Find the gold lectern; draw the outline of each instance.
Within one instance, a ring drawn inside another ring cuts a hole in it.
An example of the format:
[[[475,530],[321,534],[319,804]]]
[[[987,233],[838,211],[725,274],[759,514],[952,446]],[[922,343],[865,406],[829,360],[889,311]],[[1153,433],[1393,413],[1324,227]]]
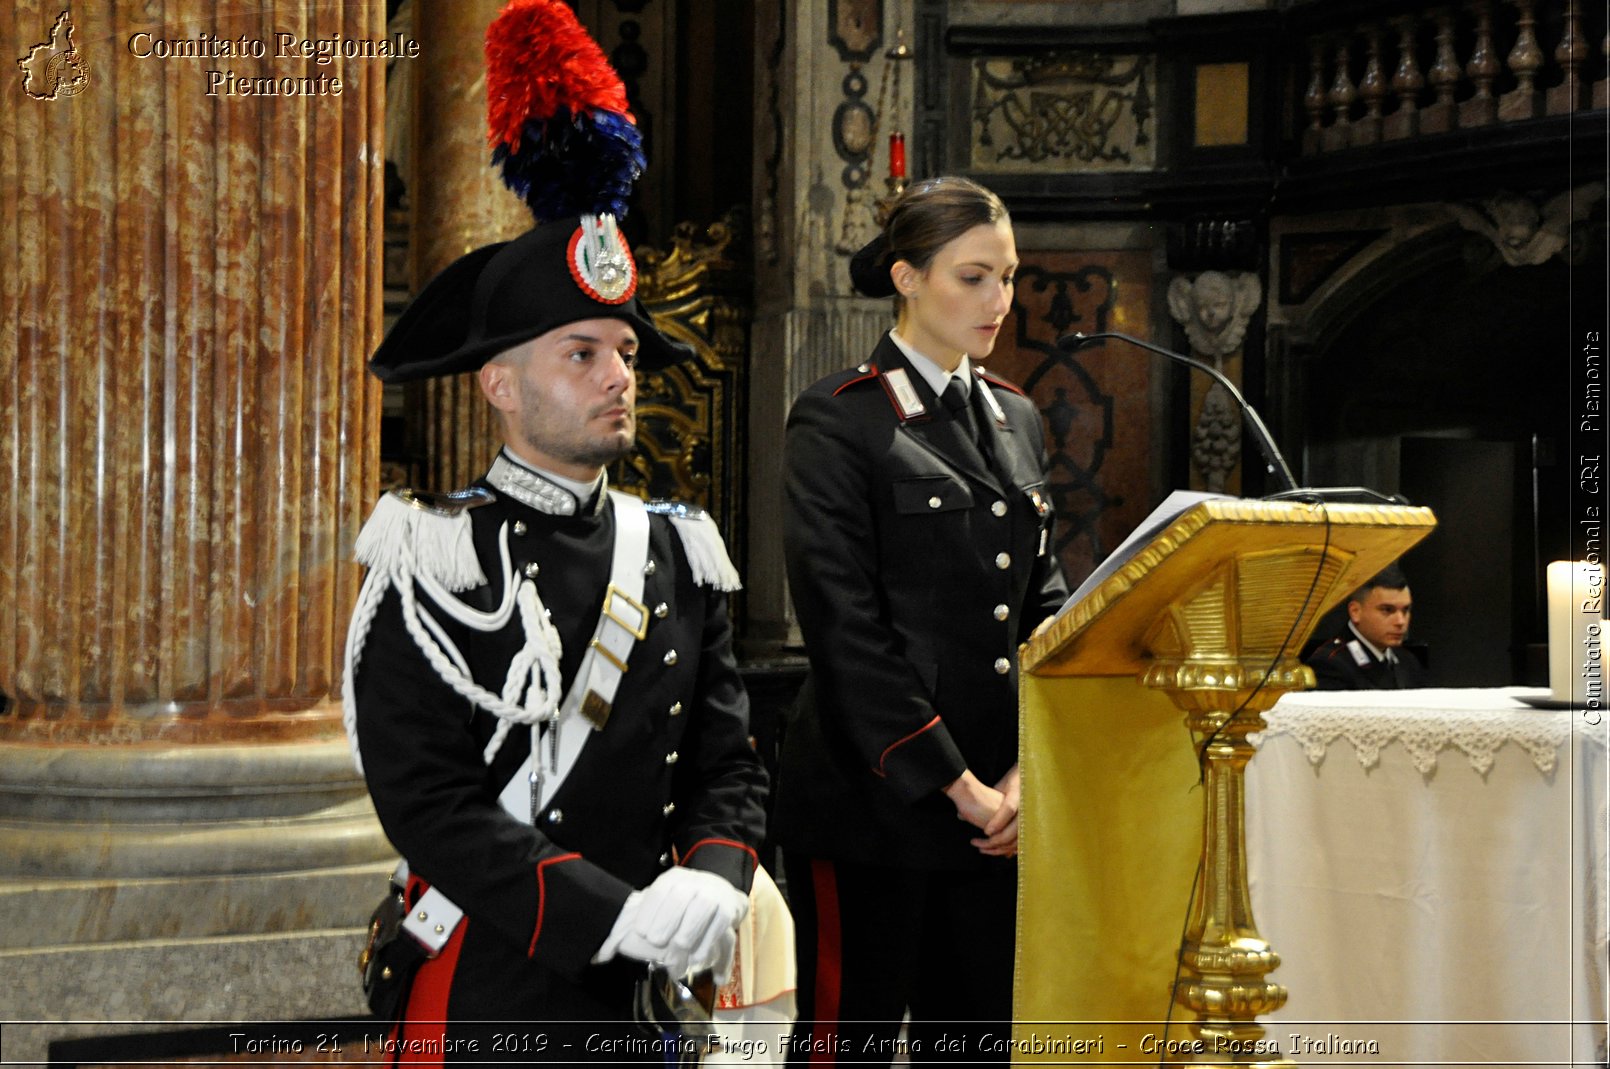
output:
[[[1022,650],[1020,876],[1013,1054],[1015,1062],[1169,1062],[1245,1066],[1283,1062],[1278,1039],[1267,1039],[1256,1018],[1283,1005],[1287,991],[1266,978],[1280,958],[1257,932],[1249,902],[1243,841],[1243,772],[1254,751],[1246,736],[1263,726],[1262,714],[1284,693],[1313,686],[1313,674],[1296,656],[1320,615],[1432,531],[1436,521],[1429,508],[1212,499],[1190,506]]]

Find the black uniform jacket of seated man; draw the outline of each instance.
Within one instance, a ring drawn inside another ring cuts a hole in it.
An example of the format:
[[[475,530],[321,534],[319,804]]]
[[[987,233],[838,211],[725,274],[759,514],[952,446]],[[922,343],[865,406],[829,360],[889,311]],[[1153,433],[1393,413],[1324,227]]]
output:
[[[677,862],[718,874],[747,892],[764,830],[765,774],[748,741],[748,704],[733,658],[726,595],[694,583],[681,541],[667,516],[651,515],[649,556],[654,565],[641,598],[650,611],[646,637],[634,645],[607,724],[590,737],[561,787],[532,827],[502,810],[497,796],[529,756],[530,727],[515,724],[490,767],[481,756],[497,722],[442,681],[405,628],[397,590],[387,591],[363,649],[355,686],[360,745],[368,785],[383,828],[418,880],[434,885],[465,912],[465,921],[440,956],[422,969],[407,1010],[408,1021],[447,1020],[446,1037],[467,1033],[464,1022],[621,1021],[630,1017],[631,984],[645,967],[629,960],[590,965],[628,895]],[[563,640],[562,672],[567,689],[598,620],[609,573],[615,522],[611,503],[567,517],[540,512],[482,485],[494,500],[470,510],[474,545],[489,584],[458,596],[483,612],[501,603],[506,579],[499,552],[499,533],[507,529],[514,577],[536,565],[535,585]],[[421,594],[421,606],[442,623],[478,683],[497,694],[524,635],[517,612],[508,626],[486,634],[451,619]],[[527,1050],[526,1056],[553,1057],[560,1052]],[[483,1046],[477,1057],[500,1057]]]
[[[1316,675],[1316,690],[1404,689],[1422,688],[1429,685],[1428,672],[1414,653],[1402,646],[1392,651],[1393,661],[1378,657],[1345,625],[1342,633],[1317,647],[1305,661]]]
[[[787,506],[785,528],[790,588],[810,660],[810,677],[786,734],[773,827],[780,843],[815,857],[920,870],[976,869],[992,862],[969,843],[979,830],[959,819],[941,789],[968,769],[990,786],[1018,760],[1017,646],[1066,599],[1067,589],[1054,552],[1041,418],[1031,401],[1001,379],[974,377],[974,398],[994,464],[982,457],[963,421],[952,417],[886,336],[867,365],[819,381],[798,398],[789,416],[785,456]],[[883,375],[903,368],[925,409],[921,417],[902,418]],[[1000,427],[975,392],[986,387],[1005,413]]]

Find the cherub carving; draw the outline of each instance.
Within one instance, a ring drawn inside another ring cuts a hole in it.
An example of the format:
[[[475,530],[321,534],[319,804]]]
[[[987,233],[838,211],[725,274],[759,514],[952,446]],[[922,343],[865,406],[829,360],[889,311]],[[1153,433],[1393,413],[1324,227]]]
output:
[[[1506,264],[1517,267],[1538,265],[1567,249],[1573,226],[1587,220],[1606,191],[1605,182],[1592,182],[1554,196],[1538,207],[1528,197],[1505,191],[1479,202],[1479,207],[1469,204],[1450,204],[1446,207],[1462,227],[1488,239]]]
[[[1167,295],[1170,313],[1185,329],[1193,351],[1209,356],[1222,357],[1234,352],[1242,342],[1249,320],[1261,301],[1261,286],[1256,275],[1249,273],[1231,273],[1210,270],[1202,272],[1194,281],[1179,275],[1170,284]]]

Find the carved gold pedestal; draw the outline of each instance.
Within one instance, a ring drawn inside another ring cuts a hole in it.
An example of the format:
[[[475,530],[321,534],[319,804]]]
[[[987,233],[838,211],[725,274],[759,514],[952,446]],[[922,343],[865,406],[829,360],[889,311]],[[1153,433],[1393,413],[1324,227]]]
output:
[[[1143,685],[1162,691],[1186,713],[1186,724],[1197,743],[1205,800],[1202,827],[1202,858],[1185,936],[1179,951],[1180,977],[1174,986],[1174,1003],[1192,1015],[1169,1060],[1182,1063],[1288,1065],[1270,1055],[1278,1049],[1255,1019],[1278,1010],[1286,1002],[1287,989],[1266,979],[1281,960],[1257,930],[1247,886],[1244,840],[1244,772],[1255,751],[1246,736],[1264,727],[1261,715],[1285,693],[1313,686],[1313,673],[1288,653],[1295,621],[1309,622],[1313,586],[1333,587],[1344,564],[1344,554],[1297,544],[1287,548],[1241,554],[1222,563],[1194,595],[1181,599],[1161,614],[1145,642],[1154,657],[1140,676]]]
[[[1281,959],[1257,931],[1246,883],[1243,774],[1255,751],[1247,739],[1282,694],[1312,686],[1313,675],[1295,656],[1320,615],[1434,529],[1435,519],[1428,509],[1361,505],[1313,505],[1224,499],[1204,502],[1183,513],[1022,651],[1024,703],[1023,900],[1014,1042],[1028,1055],[1056,1044],[1035,1034],[1047,1020],[1086,1022],[1072,1042],[1108,1044],[1088,1051],[1194,1065],[1291,1065],[1257,1020],[1285,1004],[1286,989],[1268,978]],[[1046,996],[1050,953],[1087,964],[1100,983],[1068,983],[1059,997]],[[1184,712],[1189,737],[1169,725],[1168,703]],[[1067,890],[1062,903],[1047,905],[1043,886],[1035,880]],[[1043,750],[1076,747],[1082,755],[1063,762]],[[1089,828],[1092,810],[1118,832]],[[1095,786],[1080,796],[1067,786],[1082,780]],[[1068,945],[1040,950],[1052,938]],[[1199,819],[1200,840],[1188,829]]]
[[[1264,726],[1258,714],[1205,708],[1189,712],[1186,724],[1203,740],[1203,781],[1207,797],[1203,825],[1203,856],[1186,935],[1180,949],[1180,980],[1175,984],[1174,1002],[1196,1016],[1186,1027],[1195,1043],[1181,1046],[1172,1061],[1217,1064],[1288,1064],[1268,1056],[1272,1051],[1256,1018],[1277,1011],[1287,1000],[1286,988],[1265,978],[1280,965],[1279,955],[1259,934],[1253,916],[1246,880],[1243,809],[1244,770],[1254,753],[1246,735]],[[1218,696],[1200,696],[1205,705],[1217,702]]]

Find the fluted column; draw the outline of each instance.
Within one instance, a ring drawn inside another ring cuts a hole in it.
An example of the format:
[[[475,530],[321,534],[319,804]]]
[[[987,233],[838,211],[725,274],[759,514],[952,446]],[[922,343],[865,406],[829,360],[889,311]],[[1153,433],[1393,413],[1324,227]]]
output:
[[[408,188],[412,209],[413,282],[416,290],[457,257],[483,244],[515,237],[532,226],[532,216],[519,198],[503,186],[491,164],[486,136],[484,32],[506,0],[456,0],[452,3],[426,2],[414,4],[414,34],[428,45],[415,72],[413,156]],[[462,375],[421,385],[427,460],[426,479],[432,489],[447,490],[461,487],[484,473],[499,440],[490,411],[473,376]]]
[[[380,132],[384,73],[379,61],[276,58],[274,34],[384,38],[382,4],[264,0],[242,9],[223,0],[169,0],[138,13],[112,0],[71,6],[85,85],[72,97],[10,100],[0,148],[0,410],[0,470],[7,474],[0,514],[0,688],[12,701],[0,724],[0,740],[56,743],[291,739],[339,734],[337,694],[344,625],[360,579],[349,548],[377,486],[378,391],[363,369],[379,328]],[[174,39],[222,26],[268,43],[266,59],[202,60],[140,56],[135,33]],[[220,66],[243,78],[341,78],[340,95],[210,96],[206,70]],[[16,2],[3,17],[3,40],[45,39],[60,6]]]
[[[48,1039],[93,1030],[129,1032],[128,1021],[287,1019],[358,1011],[351,963],[391,854],[347,751],[338,704],[345,630],[360,578],[351,547],[378,488],[379,388],[364,369],[380,328],[382,61],[286,54],[284,41],[378,41],[386,37],[381,0],[150,0],[0,1],[0,41],[38,43],[26,96],[8,78],[0,123],[0,690],[10,701],[0,720],[0,953],[8,965],[8,1015],[41,1024],[7,1040],[7,1055],[42,1063]],[[261,44],[263,58],[190,58],[202,34]],[[56,78],[68,39],[60,19],[71,21],[70,83]]]

